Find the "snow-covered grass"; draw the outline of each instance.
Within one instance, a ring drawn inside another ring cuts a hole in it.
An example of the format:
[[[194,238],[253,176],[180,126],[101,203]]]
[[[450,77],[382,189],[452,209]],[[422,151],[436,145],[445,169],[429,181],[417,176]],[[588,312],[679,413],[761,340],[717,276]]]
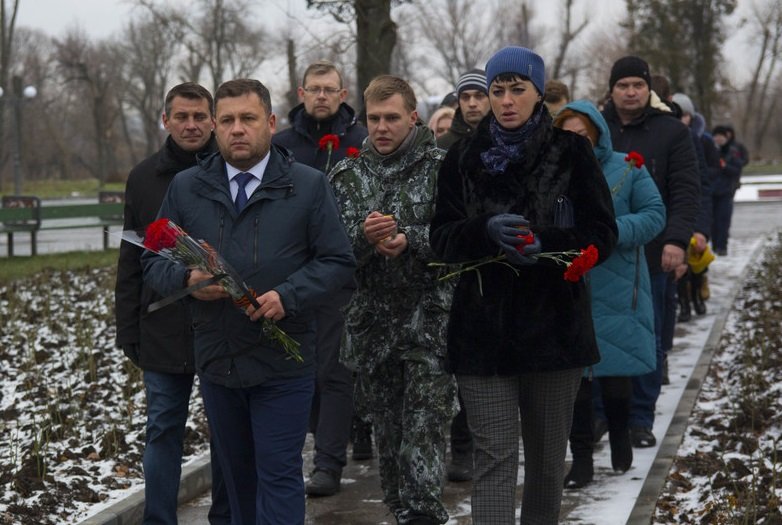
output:
[[[120,498],[130,489],[143,483],[141,468],[145,415],[145,400],[140,373],[114,345],[113,268],[74,272],[43,272],[32,278],[16,281],[0,289],[0,482],[0,523],[43,524],[73,523],[88,513],[98,504]],[[186,451],[188,458],[203,451],[206,443],[205,422],[200,396],[191,397],[191,419],[188,424]]]
[[[782,493],[782,283],[782,244],[779,237],[766,249],[762,261],[756,261],[730,314],[718,349],[713,358],[683,440],[657,507],[655,518],[657,523],[740,524],[782,524],[780,508]]]
[[[144,395],[139,371],[114,347],[113,268],[86,271],[48,272],[0,288],[0,524],[45,524],[74,523],[139,489],[143,482],[141,469],[144,429]],[[734,255],[716,260],[710,269],[712,294],[708,314],[678,326],[674,352],[670,355],[671,385],[665,387],[660,399],[654,433],[662,440],[717,315],[731,309],[722,338],[656,510],[654,523],[782,523],[779,511],[782,474],[782,355],[782,244],[777,237],[760,260],[748,260],[761,240],[736,241]],[[596,480],[582,491],[566,491],[563,501],[564,523],[625,524],[659,449],[635,449],[634,467],[623,476],[612,473],[606,443],[595,451]],[[205,422],[200,396],[192,396],[186,461],[206,451]],[[747,263],[754,268],[734,306],[727,300]],[[450,509],[453,523],[468,522],[469,497]]]

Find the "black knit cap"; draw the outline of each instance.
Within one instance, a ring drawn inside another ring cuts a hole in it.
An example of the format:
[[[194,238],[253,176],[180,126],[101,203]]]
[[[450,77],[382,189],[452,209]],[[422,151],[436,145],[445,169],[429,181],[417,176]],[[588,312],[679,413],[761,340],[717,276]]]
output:
[[[626,56],[616,61],[612,67],[609,82],[609,90],[612,90],[616,82],[623,78],[630,77],[639,77],[645,80],[648,86],[651,88],[651,79],[649,67],[646,61],[636,56]]]

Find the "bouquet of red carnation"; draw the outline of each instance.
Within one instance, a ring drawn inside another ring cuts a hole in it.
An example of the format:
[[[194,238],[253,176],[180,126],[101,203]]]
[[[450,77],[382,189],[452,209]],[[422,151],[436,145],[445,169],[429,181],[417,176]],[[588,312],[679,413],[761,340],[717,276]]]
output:
[[[131,230],[122,232],[122,239],[144,248],[180,264],[212,274],[215,282],[219,282],[239,307],[244,308],[250,304],[257,308],[261,307],[256,300],[254,291],[247,286],[236,271],[206,241],[194,239],[175,223],[168,218],[161,218],[150,224],[143,235]],[[271,320],[262,318],[262,328],[265,335],[282,346],[288,357],[300,362],[304,360],[299,351],[299,343],[288,335]],[[183,291],[182,297],[195,290],[191,287]]]
[[[328,174],[330,167],[330,163],[333,150],[339,149],[340,141],[339,136],[335,134],[325,134],[319,141],[318,145],[320,150],[328,150],[327,162],[324,171]]]
[[[557,252],[544,252],[526,256],[535,259],[548,259],[565,266],[563,277],[568,282],[578,282],[598,261],[598,251],[596,247],[590,244],[587,248],[579,250],[572,250]],[[460,264],[459,268],[439,278],[439,280],[447,280],[467,271],[478,271],[478,285],[482,295],[482,284],[480,276],[480,267],[487,264],[496,263],[504,264],[518,276],[519,272],[517,268],[508,262],[505,254],[481,259]],[[525,245],[535,243],[534,235],[531,231],[524,235],[516,235],[524,241],[515,248],[522,254]],[[430,262],[429,267],[443,267],[452,266],[451,264],[438,262]]]

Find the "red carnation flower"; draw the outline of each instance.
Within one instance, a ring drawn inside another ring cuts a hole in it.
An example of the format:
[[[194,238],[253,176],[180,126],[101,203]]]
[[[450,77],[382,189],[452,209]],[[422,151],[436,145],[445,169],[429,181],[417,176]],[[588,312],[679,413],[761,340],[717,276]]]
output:
[[[166,218],[162,218],[153,222],[147,227],[143,242],[144,246],[151,251],[158,252],[164,249],[171,249],[175,247],[177,239],[181,234],[181,229]]]
[[[516,235],[517,238],[522,239],[523,243],[516,245],[516,250],[520,253],[524,253],[524,247],[535,242],[534,234],[530,231],[527,235]]]
[[[597,264],[598,256],[598,249],[593,245],[589,245],[586,249],[582,249],[580,254],[569,263],[564,274],[564,279],[570,282],[578,282],[582,276]]]
[[[355,147],[351,146],[346,149],[346,156],[350,158],[358,158],[360,154],[360,150]]]
[[[330,152],[339,148],[340,141],[339,137],[335,134],[325,134],[319,141],[319,149],[323,150],[327,150]]]
[[[623,159],[631,165],[631,167],[639,168],[643,167],[644,163],[644,159],[642,155],[636,151],[632,151],[627,154],[627,156]]]

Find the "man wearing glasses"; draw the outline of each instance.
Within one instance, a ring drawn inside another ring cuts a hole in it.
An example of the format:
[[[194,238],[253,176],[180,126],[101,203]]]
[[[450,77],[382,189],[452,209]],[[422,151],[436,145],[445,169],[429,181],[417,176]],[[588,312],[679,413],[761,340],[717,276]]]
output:
[[[344,87],[342,77],[334,64],[326,60],[319,60],[309,65],[305,71],[302,84],[297,91],[301,103],[292,109],[288,114],[290,127],[274,135],[272,141],[276,145],[282,146],[292,151],[297,161],[325,172],[346,156],[346,150],[351,147],[360,149],[367,134],[367,129],[358,123],[355,112],[345,101],[348,93]],[[330,157],[328,150],[319,146],[320,139],[329,133],[339,137],[339,146],[332,151]]]
[[[314,470],[305,490],[310,497],[331,496],[339,490],[342,470],[346,463],[346,451],[350,436],[353,411],[353,373],[339,362],[340,345],[344,328],[344,319],[340,308],[349,301],[353,289],[344,289],[335,295],[331,304],[320,308],[316,314],[316,342],[317,378],[310,419],[310,430],[315,436]],[[289,112],[290,127],[272,136],[272,143],[290,149],[296,161],[326,172],[346,156],[348,148],[360,150],[368,130],[358,123],[353,109],[344,102],[347,96],[342,77],[334,64],[325,60],[319,60],[308,66],[304,73],[302,85],[297,89],[300,103]],[[329,133],[338,136],[339,144],[330,152],[318,143]],[[371,437],[364,430],[362,440],[371,455]],[[356,456],[356,446],[354,442],[354,459]]]

